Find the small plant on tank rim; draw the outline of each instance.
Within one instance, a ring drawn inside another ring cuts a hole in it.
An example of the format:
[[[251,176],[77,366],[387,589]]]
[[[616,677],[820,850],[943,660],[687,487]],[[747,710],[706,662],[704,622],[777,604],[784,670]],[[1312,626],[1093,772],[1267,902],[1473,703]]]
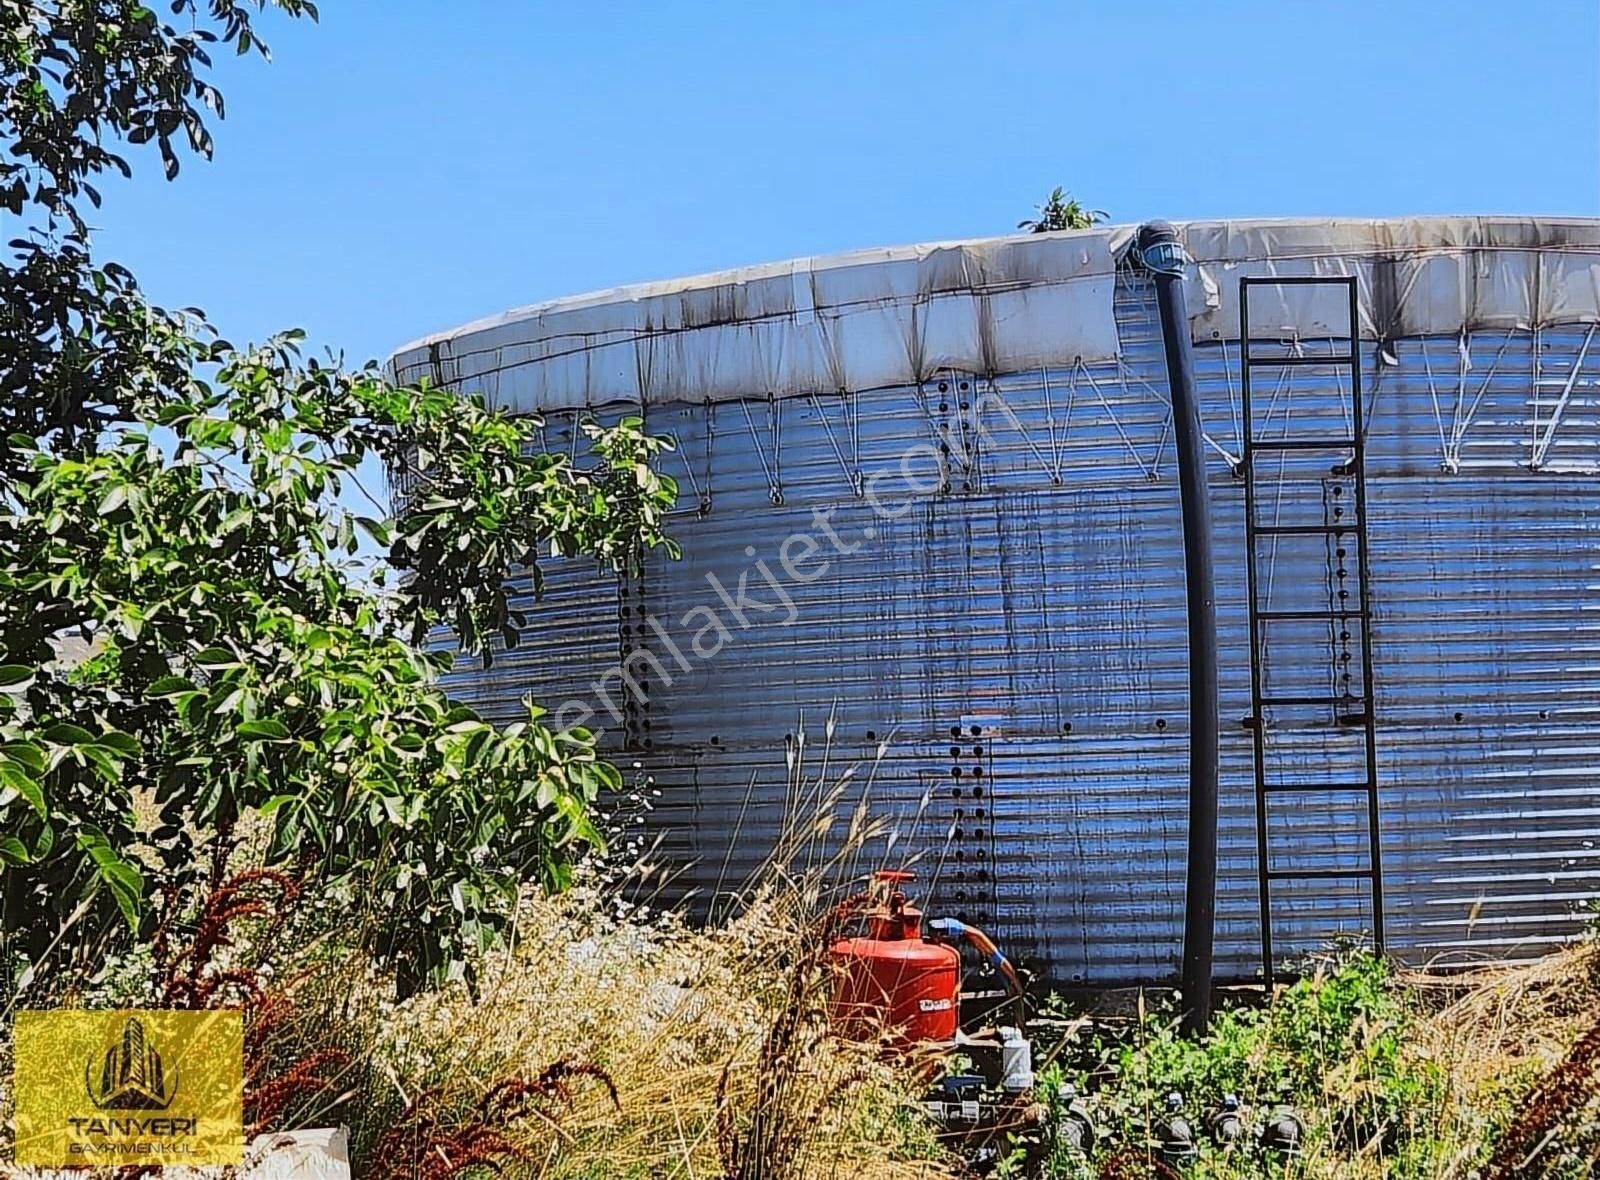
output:
[[[1087,208],[1076,198],[1067,193],[1062,186],[1056,186],[1047,196],[1046,200],[1035,208],[1037,216],[1019,221],[1016,228],[1038,233],[1087,229],[1106,221],[1109,215],[1105,210]]]

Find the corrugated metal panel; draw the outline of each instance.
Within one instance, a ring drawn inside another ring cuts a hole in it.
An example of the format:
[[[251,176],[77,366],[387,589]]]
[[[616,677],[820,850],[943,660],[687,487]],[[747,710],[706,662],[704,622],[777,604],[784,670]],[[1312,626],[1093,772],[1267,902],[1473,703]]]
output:
[[[496,636],[491,645],[492,665],[485,669],[479,656],[458,654],[454,667],[443,678],[444,687],[454,696],[497,724],[526,718],[523,698],[530,698],[553,710],[564,701],[592,699],[591,685],[602,670],[615,664],[619,657],[619,603],[617,578],[591,561],[556,560],[545,568],[542,594],[535,598],[531,576],[520,577],[514,603],[529,613],[533,625],[525,628],[516,648],[507,650]],[[446,642],[446,633],[438,632],[434,642]]]
[[[784,742],[835,717],[834,766],[854,764],[900,836],[866,858],[918,855],[940,906],[971,906],[1011,948],[1063,979],[1102,983],[1173,978],[1181,939],[1187,744],[1182,551],[1164,370],[1149,287],[1125,273],[1117,285],[1122,361],[993,377],[946,372],[918,387],[650,408],[649,424],[680,442],[668,465],[684,493],[673,525],[684,559],[653,563],[631,601],[591,568],[555,570],[528,647],[501,658],[489,679],[463,671],[454,682],[481,700],[505,700],[531,688],[550,706],[604,674],[626,642],[644,641],[654,663],[647,728],[628,731],[664,792],[656,820],[702,900],[733,891],[755,870],[795,807]],[[1600,893],[1600,358],[1585,328],[1390,342],[1393,364],[1366,357],[1370,573],[1387,915],[1391,947],[1413,958],[1525,955],[1575,933],[1579,907]],[[1256,857],[1245,586],[1238,345],[1197,349],[1216,526],[1223,730],[1218,972],[1246,978],[1258,969]],[[1345,795],[1310,793],[1271,813],[1275,851],[1305,868],[1366,863],[1366,815]],[[1279,952],[1292,956],[1372,925],[1364,887],[1313,880],[1275,890]],[[1332,782],[1358,763],[1359,747],[1325,717],[1270,718],[1283,781]],[[1339,430],[1348,399],[1316,370],[1299,370],[1281,386],[1256,393],[1257,429]],[[1320,623],[1271,631],[1264,672],[1274,686],[1329,685],[1342,673],[1336,641]],[[1275,603],[1327,602],[1341,558],[1319,539],[1280,542],[1269,580]],[[1270,505],[1285,520],[1321,514],[1329,482]]]

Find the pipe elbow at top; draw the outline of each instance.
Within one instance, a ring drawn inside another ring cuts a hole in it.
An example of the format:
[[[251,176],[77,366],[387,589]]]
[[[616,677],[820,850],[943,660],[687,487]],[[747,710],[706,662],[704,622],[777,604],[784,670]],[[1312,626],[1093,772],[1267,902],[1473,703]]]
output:
[[[1140,225],[1135,242],[1135,248],[1139,262],[1147,269],[1157,274],[1182,276],[1187,262],[1187,256],[1175,227],[1170,222],[1163,220],[1151,220]]]

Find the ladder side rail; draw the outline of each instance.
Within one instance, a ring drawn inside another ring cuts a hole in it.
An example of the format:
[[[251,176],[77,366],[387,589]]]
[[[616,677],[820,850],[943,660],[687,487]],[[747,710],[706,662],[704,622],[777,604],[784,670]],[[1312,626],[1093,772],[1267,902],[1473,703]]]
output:
[[[1255,505],[1254,430],[1251,388],[1251,359],[1249,319],[1249,283],[1241,280],[1241,396],[1243,420],[1242,465],[1244,477],[1247,595],[1251,689],[1251,720],[1257,839],[1258,899],[1263,981],[1270,986],[1274,978],[1269,861],[1267,799],[1265,768],[1265,722],[1262,701],[1261,667],[1262,661],[1256,559],[1257,547]]]
[[[1372,899],[1375,949],[1380,956],[1385,951],[1385,922],[1381,838],[1381,812],[1376,751],[1376,710],[1373,661],[1365,455],[1366,430],[1359,351],[1359,303],[1356,277],[1350,275],[1348,282],[1351,352],[1352,432],[1355,440],[1354,457],[1354,477],[1357,518],[1356,536],[1359,556],[1358,577],[1358,608],[1361,614],[1363,695],[1365,704],[1366,768],[1368,783],[1369,861],[1372,871]]]

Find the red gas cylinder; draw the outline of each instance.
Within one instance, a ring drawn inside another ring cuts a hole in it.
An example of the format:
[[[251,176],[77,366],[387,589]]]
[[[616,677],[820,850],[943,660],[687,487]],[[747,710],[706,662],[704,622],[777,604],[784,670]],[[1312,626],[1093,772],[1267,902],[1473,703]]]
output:
[[[834,971],[832,1015],[836,1028],[844,1035],[869,1040],[888,1033],[891,1042],[903,1047],[926,1042],[954,1042],[959,1019],[960,955],[954,947],[925,941],[922,936],[922,912],[911,906],[901,886],[914,876],[908,871],[882,871],[875,873],[861,936],[839,939],[828,951]]]

